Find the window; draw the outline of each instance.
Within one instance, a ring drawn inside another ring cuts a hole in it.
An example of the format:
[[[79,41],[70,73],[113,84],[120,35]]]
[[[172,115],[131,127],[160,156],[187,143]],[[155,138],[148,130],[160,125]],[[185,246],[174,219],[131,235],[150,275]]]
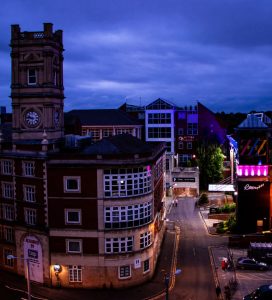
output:
[[[14,220],[14,207],[11,205],[3,205],[3,217],[5,220],[12,221]]]
[[[129,128],[117,128],[116,131],[116,135],[121,134],[131,134],[132,136],[133,130]]]
[[[171,124],[171,113],[148,113],[148,123],[151,124]]]
[[[86,135],[91,137],[92,141],[99,141],[101,139],[100,136],[100,129],[91,129],[87,127],[83,127],[82,130],[82,135]]]
[[[121,279],[125,279],[131,277],[131,269],[130,265],[125,265],[127,266],[120,266],[119,269],[119,278]]]
[[[183,128],[178,128],[178,135],[181,136],[184,134]]]
[[[14,265],[14,259],[8,259],[7,256],[9,255],[13,255],[13,251],[10,249],[4,249],[4,262],[5,266],[12,267],[13,269]]]
[[[35,192],[35,186],[32,186],[24,185],[24,201],[29,202],[34,202],[36,201]]]
[[[5,226],[3,229],[4,239],[9,242],[13,242],[14,240],[14,231],[12,227]]]
[[[67,192],[80,192],[80,177],[64,177],[64,191]]]
[[[179,164],[185,163],[189,162],[192,158],[192,154],[182,154],[180,155],[179,156]]]
[[[183,148],[183,142],[182,141],[178,141],[178,149],[182,150]]]
[[[187,123],[187,134],[190,135],[197,135],[198,133],[198,123]]]
[[[3,198],[5,198],[12,199],[13,197],[13,183],[7,182],[3,182],[2,184],[2,188]]]
[[[74,239],[70,239],[72,240],[67,240],[66,242],[67,248],[67,252],[70,253],[81,253],[82,251],[82,240],[76,239],[78,240]]]
[[[143,272],[145,273],[150,271],[150,263],[149,259],[148,259],[144,261],[143,264]]]
[[[79,209],[65,209],[65,223],[68,224],[81,224],[81,210]]]
[[[28,69],[28,85],[36,85],[37,83],[37,73],[36,69],[35,69],[31,68],[33,69]]]
[[[80,266],[74,265],[69,265],[69,282],[82,282],[82,267],[79,265]]]
[[[12,173],[12,161],[10,160],[2,160],[1,167],[1,171],[3,175],[12,175],[13,171]]]
[[[26,208],[25,211],[25,220],[26,224],[31,225],[36,225],[37,221],[37,213],[36,209],[34,209]]]
[[[192,149],[192,142],[187,142],[187,149]]]
[[[105,197],[126,197],[130,196],[146,194],[151,192],[151,169],[149,165],[145,167],[126,169],[118,169],[104,170],[104,193]]]
[[[102,136],[103,138],[108,137],[113,135],[113,130],[109,128],[105,128],[107,129],[103,129],[102,132]]]
[[[171,127],[149,127],[148,130],[148,138],[171,138]]]
[[[121,253],[132,252],[133,250],[133,237],[120,237],[118,238],[106,238],[105,241],[105,252],[108,253]]]
[[[143,249],[151,245],[151,232],[149,231],[147,232],[146,232],[140,235],[140,248]]]
[[[152,214],[152,206],[150,201],[146,203],[138,204],[127,206],[117,206],[105,207],[104,213],[105,227],[107,229],[129,228],[141,226],[147,224],[151,222]]]
[[[34,162],[23,162],[23,172],[25,176],[34,176]]]

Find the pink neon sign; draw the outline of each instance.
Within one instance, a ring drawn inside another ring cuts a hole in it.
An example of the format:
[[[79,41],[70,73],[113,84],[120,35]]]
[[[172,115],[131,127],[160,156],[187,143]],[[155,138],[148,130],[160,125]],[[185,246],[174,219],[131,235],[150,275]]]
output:
[[[237,167],[237,175],[240,176],[267,176],[268,174],[268,165],[240,165],[238,166]]]

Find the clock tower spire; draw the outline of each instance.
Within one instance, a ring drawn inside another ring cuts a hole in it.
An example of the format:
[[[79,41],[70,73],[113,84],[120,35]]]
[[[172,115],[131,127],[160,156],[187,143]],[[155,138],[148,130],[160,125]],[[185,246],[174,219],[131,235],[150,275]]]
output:
[[[63,75],[63,55],[62,30],[53,31],[53,25],[45,22],[43,31],[33,32],[21,31],[19,25],[11,25],[11,41],[10,45],[11,49],[12,71],[11,93],[12,103],[12,114],[13,118],[12,125],[12,136],[14,144],[27,142],[38,143],[42,141],[44,131],[46,131],[48,143],[52,143],[63,136],[63,102],[64,98]]]

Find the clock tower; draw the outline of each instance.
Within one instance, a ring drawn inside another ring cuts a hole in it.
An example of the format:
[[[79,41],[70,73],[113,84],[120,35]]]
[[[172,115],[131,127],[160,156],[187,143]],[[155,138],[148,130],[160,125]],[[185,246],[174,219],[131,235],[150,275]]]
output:
[[[24,144],[26,141],[28,144],[39,143],[42,139],[45,131],[49,145],[63,136],[63,128],[64,124],[63,115],[63,102],[64,98],[63,75],[63,55],[62,30],[53,31],[53,25],[50,23],[44,23],[44,30],[37,32],[21,32],[19,25],[11,25],[11,41],[10,45],[11,49],[12,71],[11,91],[12,105],[12,136],[14,144]]]

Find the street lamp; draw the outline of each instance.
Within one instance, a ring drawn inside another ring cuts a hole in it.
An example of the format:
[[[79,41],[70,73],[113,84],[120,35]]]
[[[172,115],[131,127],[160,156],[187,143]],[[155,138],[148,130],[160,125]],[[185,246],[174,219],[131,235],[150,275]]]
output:
[[[18,257],[11,255],[7,255],[7,259],[17,259],[26,260],[26,274],[27,284],[27,288],[28,300],[31,300],[31,289],[30,284],[29,267],[29,260],[28,258],[24,258]]]
[[[165,273],[164,277],[165,289],[165,300],[168,300],[169,298],[169,286],[170,280],[172,277],[181,273],[181,269],[176,269],[175,273],[172,275],[168,274],[170,273]]]

